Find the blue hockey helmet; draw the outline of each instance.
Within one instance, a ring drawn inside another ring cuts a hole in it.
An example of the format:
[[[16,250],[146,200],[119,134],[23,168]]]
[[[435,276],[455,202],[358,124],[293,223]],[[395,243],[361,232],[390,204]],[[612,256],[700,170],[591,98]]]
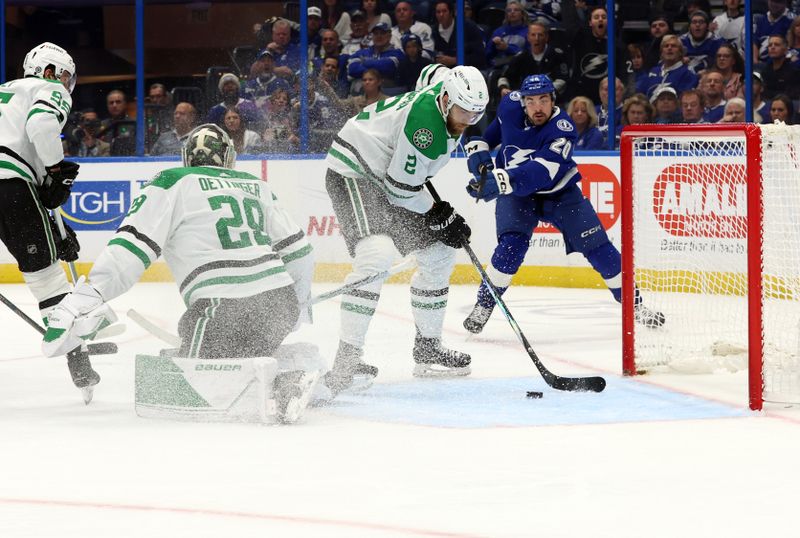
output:
[[[522,96],[533,96],[543,94],[550,94],[555,97],[556,89],[551,80],[546,74],[536,74],[528,76],[524,79],[518,92]]]

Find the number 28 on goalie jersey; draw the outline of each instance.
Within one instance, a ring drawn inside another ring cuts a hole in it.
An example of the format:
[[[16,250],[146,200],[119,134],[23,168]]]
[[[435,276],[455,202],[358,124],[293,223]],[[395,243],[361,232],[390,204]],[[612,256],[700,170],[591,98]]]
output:
[[[280,206],[265,182],[249,174],[223,168],[206,166],[191,168],[176,168],[163,171],[147,184],[133,202],[126,218],[97,261],[90,275],[90,281],[106,300],[116,297],[131,287],[151,263],[163,254],[187,306],[201,298],[240,298],[295,284],[305,287],[310,280],[311,248],[302,230]]]

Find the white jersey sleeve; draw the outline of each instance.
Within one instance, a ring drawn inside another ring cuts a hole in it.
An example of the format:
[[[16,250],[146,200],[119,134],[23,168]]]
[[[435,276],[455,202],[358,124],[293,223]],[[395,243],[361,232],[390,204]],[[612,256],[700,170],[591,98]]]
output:
[[[163,254],[187,307],[200,298],[240,298],[291,285],[300,282],[301,293],[308,294],[312,260],[311,247],[301,229],[278,205],[267,184],[250,174],[217,167],[165,169],[143,188],[117,232],[97,261],[90,275],[90,281],[107,301],[130,288],[150,264]]]
[[[26,121],[26,132],[30,141],[34,145],[37,154],[45,166],[51,166],[61,161],[64,157],[60,134],[68,118],[72,104],[70,95],[61,84],[53,84],[42,88],[35,94],[29,109]]]
[[[0,179],[18,177],[37,185],[41,185],[45,176],[45,167],[53,165],[61,161],[64,157],[60,135],[70,113],[72,102],[69,94],[60,82],[50,81],[34,77],[23,78],[0,85],[0,146],[3,150],[0,154]]]

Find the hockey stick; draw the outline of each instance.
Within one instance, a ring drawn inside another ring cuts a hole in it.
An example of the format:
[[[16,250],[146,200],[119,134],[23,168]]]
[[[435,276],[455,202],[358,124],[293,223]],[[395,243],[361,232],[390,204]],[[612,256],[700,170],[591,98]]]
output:
[[[128,317],[143,329],[152,335],[173,347],[177,348],[181,347],[182,342],[180,337],[160,327],[146,318],[134,309],[130,309],[126,312]]]
[[[413,256],[402,260],[398,263],[394,265],[387,270],[373,274],[330,291],[316,296],[311,299],[311,304],[313,305],[318,303],[345,293],[366,284],[381,280],[395,274],[412,268],[417,264]]]
[[[415,266],[416,262],[412,256],[401,261],[385,271],[373,274],[325,293],[313,297],[310,302],[314,305],[326,300],[343,294],[362,285],[370,283],[409,269]],[[173,347],[181,347],[181,342],[180,337],[156,325],[134,309],[130,309],[127,313],[128,317],[147,332]]]
[[[469,256],[473,265],[482,277],[497,305],[503,313],[537,369],[547,384],[554,389],[565,391],[585,391],[602,392],[606,386],[606,382],[604,378],[597,376],[579,378],[575,377],[564,377],[554,374],[545,367],[516,322],[495,286],[491,281],[479,260],[471,247],[467,238],[462,236],[461,240],[462,246]],[[432,184],[428,181],[427,187],[436,202],[442,201]]]

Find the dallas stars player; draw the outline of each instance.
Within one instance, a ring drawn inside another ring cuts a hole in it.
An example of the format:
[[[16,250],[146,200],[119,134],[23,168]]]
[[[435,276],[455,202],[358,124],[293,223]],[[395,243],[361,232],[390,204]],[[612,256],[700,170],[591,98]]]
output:
[[[236,155],[232,141],[222,129],[212,124],[204,124],[190,132],[182,153],[184,167],[165,170],[154,177],[132,203],[128,214],[93,266],[88,281],[83,281],[51,312],[43,346],[46,355],[54,355],[72,347],[82,337],[96,329],[112,314],[105,303],[131,288],[150,264],[163,254],[177,283],[187,308],[179,323],[179,334],[183,342],[178,356],[203,359],[261,357],[270,356],[297,323],[303,305],[309,302],[313,262],[312,249],[303,231],[280,206],[266,183],[249,174],[233,170]]]
[[[488,89],[481,73],[473,67],[460,66],[451,70],[446,79],[419,92],[412,92],[375,103],[348,121],[335,138],[327,156],[326,186],[353,261],[353,270],[344,281],[349,282],[389,269],[398,249],[404,255],[415,251],[418,267],[411,281],[411,305],[417,331],[413,352],[415,376],[443,376],[470,374],[470,355],[442,347],[441,335],[450,277],[462,236],[469,237],[470,229],[448,202],[435,203],[424,186],[427,180],[443,168],[463,131],[480,120],[488,102]],[[332,371],[326,375],[326,384],[335,393],[352,386],[355,376],[371,382],[378,369],[362,361],[365,334],[379,299],[382,282],[377,281],[350,292],[342,299],[340,341]]]
[[[30,50],[23,61],[24,78],[10,81],[0,85],[0,238],[13,256],[29,288],[36,299],[43,318],[71,290],[58,260],[73,261],[78,258],[79,244],[73,231],[67,226],[68,239],[62,240],[48,209],[56,209],[67,201],[74,180],[77,176],[79,165],[64,160],[60,134],[69,115],[72,103],[70,94],[76,82],[75,62],[64,49],[46,41]],[[91,366],[89,356],[76,345],[76,349],[66,349],[69,369],[74,383],[80,388],[89,387],[100,381]]]

